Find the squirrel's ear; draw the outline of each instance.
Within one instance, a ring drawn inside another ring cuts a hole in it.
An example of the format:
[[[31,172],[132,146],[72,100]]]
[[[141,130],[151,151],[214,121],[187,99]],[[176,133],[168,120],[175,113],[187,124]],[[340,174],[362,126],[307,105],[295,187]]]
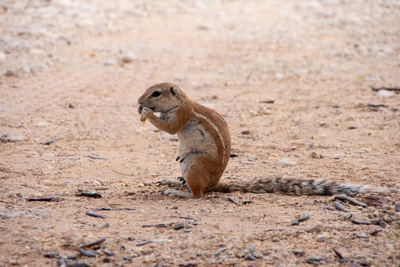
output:
[[[176,92],[174,88],[172,87],[170,87],[170,91],[173,96],[177,95],[176,94]]]

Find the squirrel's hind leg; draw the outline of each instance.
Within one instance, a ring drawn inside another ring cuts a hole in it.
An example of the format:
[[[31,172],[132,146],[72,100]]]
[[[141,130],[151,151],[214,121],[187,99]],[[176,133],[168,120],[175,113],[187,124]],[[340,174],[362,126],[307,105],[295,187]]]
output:
[[[207,188],[210,186],[212,180],[209,173],[207,172],[205,167],[204,164],[193,164],[188,170],[185,177],[187,186],[188,186],[191,192],[194,197],[202,197]]]

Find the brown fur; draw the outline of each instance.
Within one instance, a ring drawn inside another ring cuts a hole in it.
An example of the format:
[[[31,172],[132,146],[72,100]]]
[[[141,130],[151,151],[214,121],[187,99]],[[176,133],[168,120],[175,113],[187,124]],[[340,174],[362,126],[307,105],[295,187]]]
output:
[[[177,134],[180,142],[180,153],[178,159],[180,163],[183,176],[193,196],[200,197],[207,191],[228,192],[239,191],[257,193],[280,193],[292,195],[319,195],[352,194],[369,191],[384,192],[397,191],[393,189],[372,189],[366,186],[340,184],[322,180],[304,179],[258,178],[243,183],[228,185],[219,181],[228,163],[231,149],[231,141],[228,126],[222,116],[213,110],[203,106],[189,99],[176,85],[168,83],[162,83],[149,87],[138,100],[140,114],[151,122],[156,128],[171,134]],[[160,117],[155,116],[153,112],[160,112]],[[178,195],[179,191],[174,191],[172,195]],[[179,195],[186,198],[187,194],[183,193]]]

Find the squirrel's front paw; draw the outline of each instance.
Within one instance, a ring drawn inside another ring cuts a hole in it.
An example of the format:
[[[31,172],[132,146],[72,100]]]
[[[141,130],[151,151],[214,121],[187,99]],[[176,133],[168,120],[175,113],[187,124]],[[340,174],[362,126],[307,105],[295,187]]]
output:
[[[141,114],[140,120],[143,122],[145,122],[149,115],[153,114],[153,111],[149,108],[141,106],[140,106],[138,110],[139,114]]]
[[[150,108],[144,107],[142,107],[141,111],[141,115],[145,117],[149,117],[147,116],[154,113],[153,112]]]
[[[176,178],[179,181],[168,179],[166,179],[156,182],[156,185],[160,185],[164,186],[166,185],[172,187],[178,187],[184,185],[186,185],[186,180],[181,176],[180,176]]]

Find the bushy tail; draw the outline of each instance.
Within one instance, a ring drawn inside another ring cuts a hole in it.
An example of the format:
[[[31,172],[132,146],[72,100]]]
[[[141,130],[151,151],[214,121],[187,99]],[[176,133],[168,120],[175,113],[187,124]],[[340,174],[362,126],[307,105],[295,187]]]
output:
[[[221,183],[212,191],[227,193],[237,191],[253,193],[277,193],[291,195],[339,195],[337,194],[355,195],[359,193],[374,192],[380,193],[399,192],[397,189],[391,188],[372,188],[369,186],[353,185],[341,184],[334,182],[324,180],[304,179],[278,178],[255,178],[254,180],[236,184],[229,184]]]

